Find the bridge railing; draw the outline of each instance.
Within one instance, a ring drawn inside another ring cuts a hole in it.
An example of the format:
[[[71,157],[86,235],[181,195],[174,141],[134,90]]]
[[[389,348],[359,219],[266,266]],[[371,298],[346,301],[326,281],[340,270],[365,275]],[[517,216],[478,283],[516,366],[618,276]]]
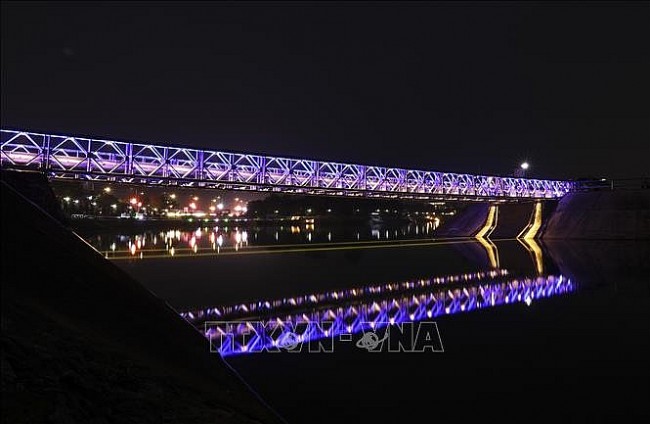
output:
[[[580,179],[575,181],[573,191],[581,192],[590,191],[616,191],[639,190],[650,189],[650,177],[634,177],[636,178],[614,179],[600,178]]]
[[[199,184],[225,188],[240,187],[257,190],[275,189],[296,192],[334,195],[427,198],[454,196],[477,198],[559,198],[573,188],[573,182],[562,181],[474,175],[352,164],[208,150],[104,140],[81,137],[39,134],[21,131],[1,130],[1,161],[3,168],[24,168],[41,170],[59,178],[79,178],[153,184],[175,184],[194,185]]]

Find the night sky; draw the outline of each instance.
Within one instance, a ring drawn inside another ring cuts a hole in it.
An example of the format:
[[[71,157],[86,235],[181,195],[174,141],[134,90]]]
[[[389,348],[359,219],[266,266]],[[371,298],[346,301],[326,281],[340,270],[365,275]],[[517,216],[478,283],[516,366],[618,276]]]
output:
[[[425,169],[507,175],[525,158],[531,163],[530,176],[564,178],[592,176],[631,177],[650,174],[650,3],[542,4],[390,4],[248,4],[244,6],[179,3],[129,5],[125,3],[33,4],[2,2],[2,127],[10,128],[283,155]]]

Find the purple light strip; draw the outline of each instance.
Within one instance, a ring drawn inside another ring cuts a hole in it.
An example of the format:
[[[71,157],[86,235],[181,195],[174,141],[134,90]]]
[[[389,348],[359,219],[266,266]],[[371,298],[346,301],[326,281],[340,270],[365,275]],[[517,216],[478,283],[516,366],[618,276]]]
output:
[[[89,180],[108,180],[128,183],[194,185],[201,183],[201,187],[266,191],[274,188],[284,192],[327,195],[427,199],[453,198],[475,200],[496,198],[507,199],[523,198],[548,199],[561,197],[573,188],[573,183],[565,181],[530,179],[439,172],[279,157],[103,140],[80,137],[40,134],[23,131],[0,130],[1,164],[3,168],[35,169],[51,173],[56,178],[72,178],[80,175]]]
[[[353,295],[345,305],[335,306],[315,306],[308,312],[273,315],[260,319],[256,317],[246,322],[242,316],[237,319],[242,322],[234,328],[225,329],[222,323],[196,318],[192,321],[196,326],[204,325],[206,336],[217,349],[222,356],[245,354],[275,348],[290,335],[297,335],[299,342],[306,343],[345,334],[357,334],[363,331],[379,329],[390,323],[414,322],[486,308],[513,303],[525,303],[529,304],[538,299],[574,292],[575,286],[571,280],[561,275],[550,275],[529,279],[512,279],[508,281],[477,282],[469,287],[445,288],[438,288],[434,291],[386,298],[379,300],[363,300]],[[249,322],[263,322],[267,331],[254,331]],[[230,316],[220,317],[220,322],[232,320]],[[329,327],[316,324],[324,322],[330,323]]]
[[[320,293],[316,293],[273,300],[252,302],[233,305],[214,307],[180,313],[181,316],[194,325],[200,325],[202,321],[218,319],[236,319],[243,316],[247,317],[267,314],[272,311],[282,308],[292,309],[303,308],[314,308],[324,304],[329,304],[361,298],[367,296],[385,295],[389,293],[411,291],[434,286],[464,283],[503,277],[508,275],[508,271],[501,269],[496,270],[435,277],[395,283],[390,283],[343,289]]]

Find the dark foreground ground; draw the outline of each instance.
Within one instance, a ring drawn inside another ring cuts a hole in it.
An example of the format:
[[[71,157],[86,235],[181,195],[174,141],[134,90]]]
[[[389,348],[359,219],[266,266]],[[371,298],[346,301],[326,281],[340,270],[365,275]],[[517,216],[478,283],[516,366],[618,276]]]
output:
[[[31,205],[2,182],[2,423],[282,423],[216,354],[210,354],[206,341],[173,310],[51,218]]]

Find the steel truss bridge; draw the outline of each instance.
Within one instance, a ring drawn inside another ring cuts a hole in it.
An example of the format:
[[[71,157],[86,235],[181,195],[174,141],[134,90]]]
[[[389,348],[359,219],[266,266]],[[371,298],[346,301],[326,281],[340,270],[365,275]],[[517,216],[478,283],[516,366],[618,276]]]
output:
[[[63,178],[154,185],[169,185],[224,189],[266,191],[323,195],[433,200],[494,200],[557,199],[573,189],[573,183],[565,181],[474,175],[354,164],[219,151],[105,140],[82,137],[34,133],[25,131],[1,130],[1,165],[3,169],[25,169],[41,171],[55,178]]]

